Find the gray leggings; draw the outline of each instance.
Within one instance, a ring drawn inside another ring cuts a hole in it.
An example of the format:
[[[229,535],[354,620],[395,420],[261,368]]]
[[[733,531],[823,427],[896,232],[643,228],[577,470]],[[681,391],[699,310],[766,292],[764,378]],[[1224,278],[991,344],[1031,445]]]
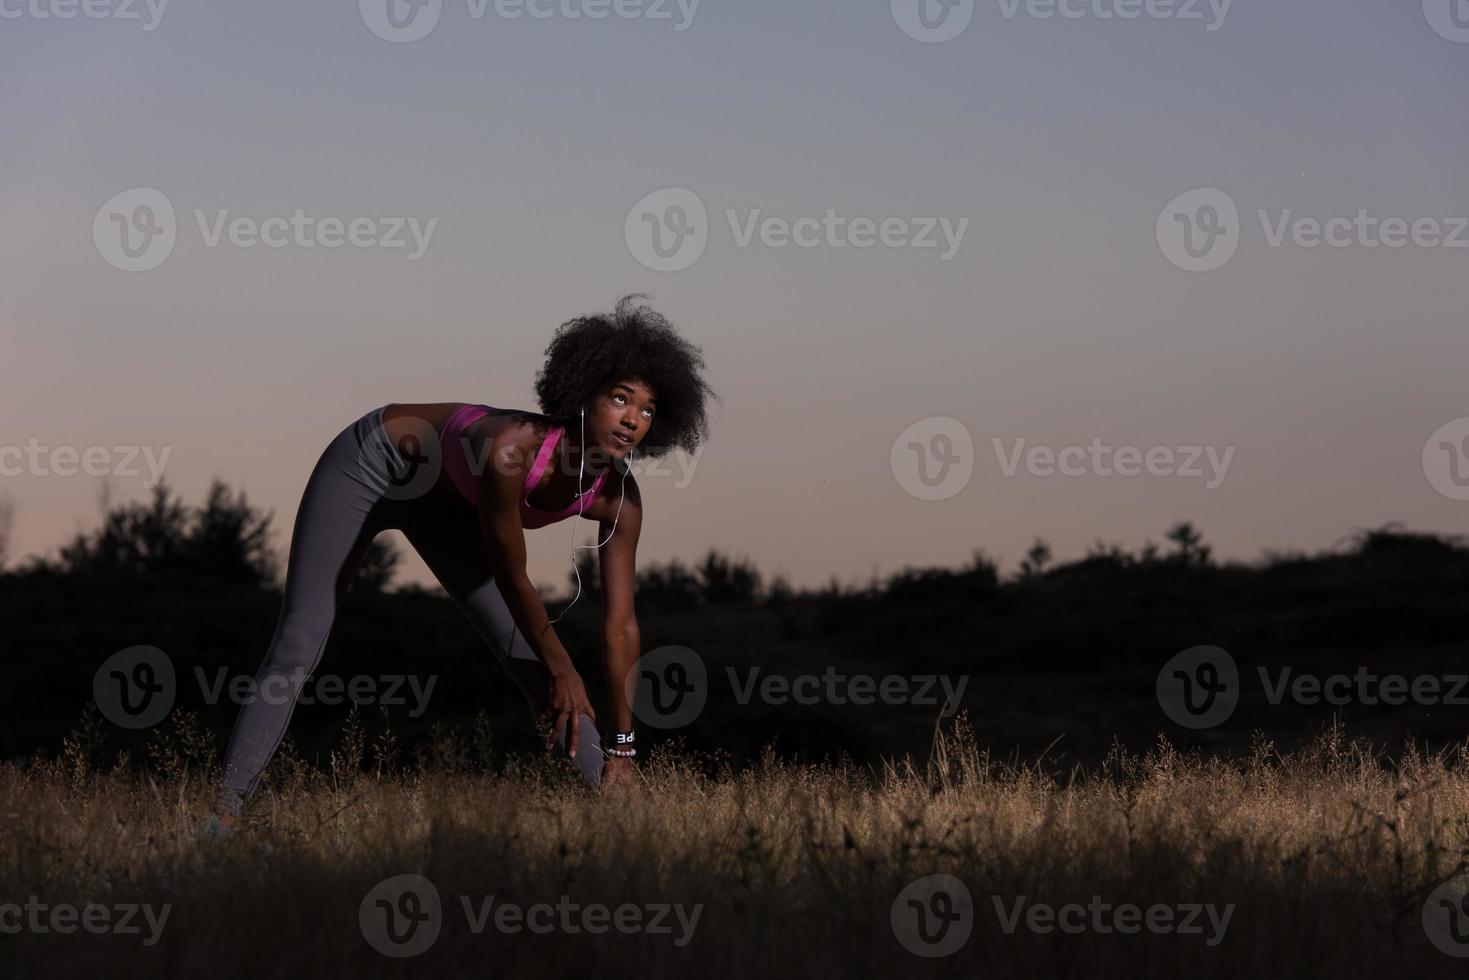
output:
[[[309,478],[297,513],[290,548],[282,607],[269,648],[256,677],[256,696],[242,705],[226,750],[216,805],[225,812],[240,814],[286,731],[304,679],[317,669],[341,600],[372,539],[384,529],[399,529],[491,648],[538,716],[547,706],[548,672],[518,629],[493,577],[475,509],[451,505],[416,491],[423,479],[413,480],[415,462],[391,444],[382,425],[383,405],[343,429],[324,450]],[[590,786],[599,786],[605,758],[594,722],[582,715],[576,765]],[[566,750],[564,729],[556,740],[561,757]]]

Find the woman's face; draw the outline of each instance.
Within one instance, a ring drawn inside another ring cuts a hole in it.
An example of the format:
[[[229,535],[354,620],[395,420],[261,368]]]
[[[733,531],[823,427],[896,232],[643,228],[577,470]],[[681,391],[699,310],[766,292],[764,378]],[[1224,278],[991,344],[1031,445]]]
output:
[[[626,379],[615,383],[597,399],[588,415],[589,442],[600,447],[614,460],[624,458],[645,436],[656,414],[657,404],[655,390],[637,379]]]

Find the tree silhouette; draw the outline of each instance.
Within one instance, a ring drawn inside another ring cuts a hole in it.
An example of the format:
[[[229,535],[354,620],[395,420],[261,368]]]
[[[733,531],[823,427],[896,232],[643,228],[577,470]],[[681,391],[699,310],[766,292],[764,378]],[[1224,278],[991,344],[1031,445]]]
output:
[[[221,480],[213,480],[202,505],[191,508],[175,497],[164,481],[154,487],[149,501],[110,505],[104,496],[105,513],[99,529],[79,533],[59,550],[58,572],[76,574],[103,573],[137,575],[175,574],[238,586],[277,587],[280,564],[270,545],[274,512],[256,510],[241,491],[233,494]],[[368,548],[354,578],[352,588],[370,592],[384,592],[394,574],[401,557],[390,543],[375,541]]]
[[[0,494],[0,571],[4,568],[8,555],[10,540],[14,522],[15,508],[14,500],[9,493]]]
[[[351,589],[355,591],[376,594],[386,591],[395,575],[402,556],[389,540],[375,539],[368,547],[360,564],[355,573]]]
[[[753,600],[757,597],[761,583],[761,573],[748,561],[741,559],[729,559],[711,548],[698,568],[704,600],[710,604]]]
[[[184,540],[184,555],[190,566],[213,577],[238,584],[258,584],[274,580],[276,563],[269,547],[271,515],[259,516],[252,510],[242,491],[233,500],[224,484],[216,479],[209,488],[204,506],[194,512],[192,525]]]
[[[108,507],[101,527],[93,533],[79,532],[70,544],[60,548],[60,569],[67,573],[116,572],[142,574],[183,570],[188,511],[180,501],[170,499],[170,491],[165,481],[154,486],[150,503],[128,503]]]
[[[1171,559],[1176,563],[1188,566],[1208,566],[1212,548],[1202,544],[1202,534],[1188,521],[1181,521],[1171,527],[1164,536],[1178,548]]]
[[[637,593],[639,602],[661,610],[677,610],[695,608],[703,602],[703,595],[699,580],[676,558],[663,565],[653,565],[640,572]]]
[[[1045,566],[1052,558],[1051,547],[1042,539],[1037,536],[1021,564],[1020,573],[1022,578],[1027,580],[1036,578],[1040,576]]]

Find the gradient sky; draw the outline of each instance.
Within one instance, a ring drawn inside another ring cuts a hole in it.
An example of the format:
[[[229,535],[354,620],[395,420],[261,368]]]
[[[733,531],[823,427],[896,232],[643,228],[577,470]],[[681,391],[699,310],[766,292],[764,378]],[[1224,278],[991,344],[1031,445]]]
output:
[[[925,44],[902,32],[888,3],[701,3],[683,32],[671,20],[472,17],[466,0],[445,0],[438,26],[413,44],[380,40],[353,4],[170,2],[154,31],[137,20],[37,18],[34,0],[0,0],[0,60],[0,290],[2,445],[172,447],[164,479],[193,503],[216,475],[274,513],[282,552],[308,471],[328,439],[369,408],[388,402],[461,400],[533,408],[532,379],[555,324],[640,290],[707,354],[710,380],[725,400],[691,483],[646,478],[642,564],[723,548],[803,586],[965,561],[980,547],[1012,569],[1036,534],[1069,559],[1097,538],[1135,548],[1187,517],[1223,557],[1328,547],[1356,529],[1398,519],[1422,530],[1461,531],[1469,504],[1436,492],[1424,471],[1423,445],[1442,423],[1469,415],[1468,248],[1269,247],[1256,213],[1407,218],[1469,216],[1468,46],[1436,33],[1418,2],[1236,0],[1217,31],[1200,21],[1039,18],[980,1],[960,36]],[[403,216],[438,220],[427,254],[411,262],[403,250],[205,247],[192,211],[266,218],[299,209],[314,217]],[[1004,475],[992,447],[993,443],[1236,447],[1222,485],[1191,478]],[[969,218],[959,254],[945,262],[935,249],[738,246],[724,209],[739,215]],[[158,269],[125,273],[106,262],[92,236],[93,218],[111,196],[135,186],[162,190],[177,210],[178,244]],[[45,553],[97,521],[98,476],[0,476],[18,511],[12,554]],[[1239,250],[1223,269],[1187,273],[1167,260],[1154,229],[1175,196],[1203,186],[1225,190],[1241,211]],[[623,236],[630,208],[665,187],[692,189],[709,209],[708,248],[690,268],[662,273],[641,265]],[[902,489],[889,456],[900,431],[931,416],[959,419],[974,439],[973,477],[955,496],[924,501]],[[533,580],[562,589],[570,526],[528,532]],[[113,477],[116,499],[146,499],[143,477]],[[400,581],[430,580],[411,551]]]

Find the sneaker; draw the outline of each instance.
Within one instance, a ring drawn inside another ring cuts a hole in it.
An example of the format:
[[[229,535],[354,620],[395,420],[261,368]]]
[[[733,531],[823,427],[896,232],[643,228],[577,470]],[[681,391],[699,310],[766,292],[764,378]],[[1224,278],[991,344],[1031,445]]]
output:
[[[193,839],[198,841],[215,839],[235,832],[233,827],[225,824],[218,815],[212,813],[198,824],[193,831]]]

